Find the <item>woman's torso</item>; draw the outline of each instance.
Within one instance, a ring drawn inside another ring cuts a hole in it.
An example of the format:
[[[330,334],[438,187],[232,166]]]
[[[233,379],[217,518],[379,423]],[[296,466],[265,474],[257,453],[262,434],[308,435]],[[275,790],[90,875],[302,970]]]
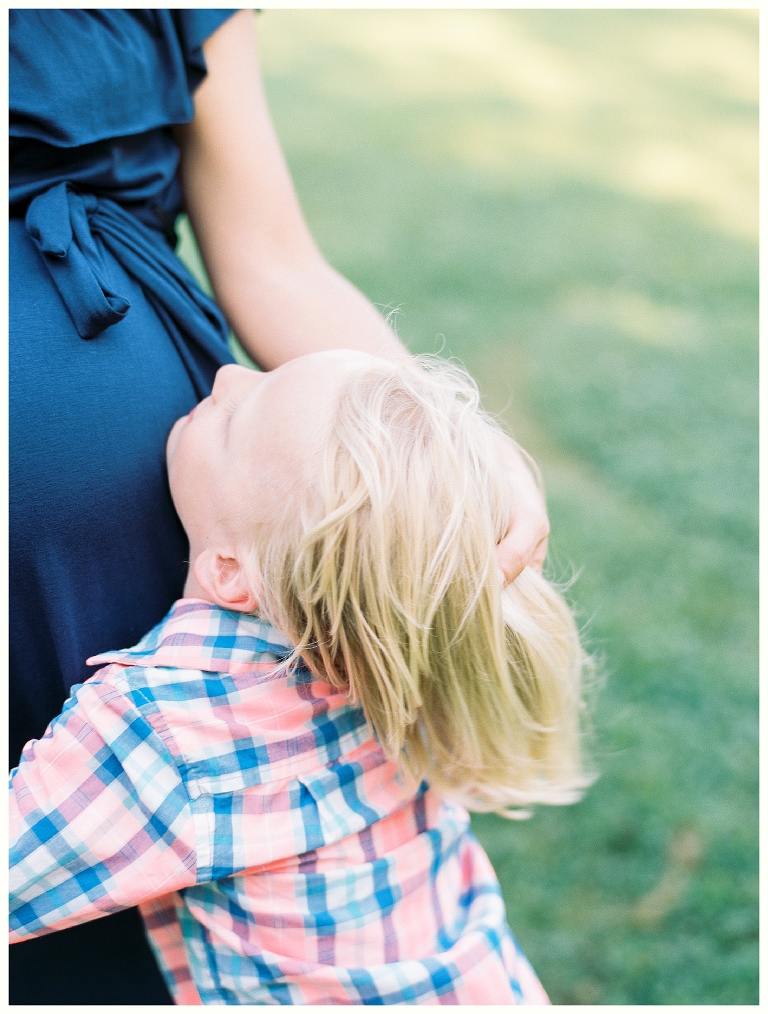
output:
[[[40,736],[65,699],[70,686],[88,676],[85,658],[113,643],[128,643],[162,617],[183,586],[186,541],[171,504],[164,472],[164,442],[172,422],[209,391],[217,367],[230,360],[224,320],[172,253],[173,223],[182,203],[178,175],[179,153],[170,128],[193,117],[192,90],[206,73],[201,44],[231,11],[18,9],[10,11],[10,387],[11,657],[11,764],[28,738]]]

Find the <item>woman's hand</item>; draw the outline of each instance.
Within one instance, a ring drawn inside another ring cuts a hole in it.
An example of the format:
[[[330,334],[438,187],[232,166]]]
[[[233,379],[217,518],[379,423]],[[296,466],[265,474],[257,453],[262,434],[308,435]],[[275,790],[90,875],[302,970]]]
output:
[[[527,565],[540,573],[546,556],[550,529],[544,496],[532,470],[539,477],[535,464],[512,441],[504,440],[504,458],[508,465],[511,481],[516,492],[514,506],[506,534],[497,547],[497,559],[504,578],[504,584],[510,584]]]

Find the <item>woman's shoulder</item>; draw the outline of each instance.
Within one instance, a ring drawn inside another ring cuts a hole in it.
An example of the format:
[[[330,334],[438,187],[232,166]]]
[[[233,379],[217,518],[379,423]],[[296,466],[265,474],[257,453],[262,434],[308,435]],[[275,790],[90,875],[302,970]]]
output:
[[[191,93],[206,73],[201,44],[234,12],[230,10],[12,9],[9,14],[10,133],[14,136],[35,138],[60,147],[75,147],[107,138],[135,134],[171,124],[188,122],[193,116]]]

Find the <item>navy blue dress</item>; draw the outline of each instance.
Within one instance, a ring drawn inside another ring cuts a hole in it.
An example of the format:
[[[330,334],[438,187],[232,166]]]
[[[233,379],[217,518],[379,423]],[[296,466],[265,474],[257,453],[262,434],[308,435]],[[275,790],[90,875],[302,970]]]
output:
[[[192,92],[206,74],[201,45],[232,12],[223,10],[72,10],[20,9],[10,10],[10,494],[10,760],[13,767],[25,742],[41,736],[75,685],[92,674],[84,659],[103,651],[133,644],[159,621],[183,590],[188,544],[169,497],[163,448],[172,423],[209,392],[217,368],[231,361],[224,318],[175,257],[173,225],[182,203],[178,174],[179,152],[170,127],[193,118]],[[171,1004],[146,942],[136,910],[11,947],[11,1004]]]

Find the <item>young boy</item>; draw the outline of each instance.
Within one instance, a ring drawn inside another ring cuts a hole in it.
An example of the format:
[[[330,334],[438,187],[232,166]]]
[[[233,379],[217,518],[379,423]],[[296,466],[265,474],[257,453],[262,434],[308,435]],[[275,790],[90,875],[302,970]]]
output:
[[[167,450],[170,489],[191,545],[185,596],[135,648],[98,655],[89,664],[106,666],[77,688],[42,740],[29,743],[11,778],[11,940],[21,940],[140,903],[151,942],[177,1004],[547,1004],[547,996],[507,927],[498,882],[463,807],[500,810],[533,802],[570,802],[586,783],[578,761],[579,641],[568,610],[546,581],[528,572],[502,593],[493,553],[510,509],[498,453],[501,438],[480,411],[472,384],[455,370],[397,366],[357,352],[311,354],[264,375],[230,365],[219,371],[212,394],[172,427]]]

